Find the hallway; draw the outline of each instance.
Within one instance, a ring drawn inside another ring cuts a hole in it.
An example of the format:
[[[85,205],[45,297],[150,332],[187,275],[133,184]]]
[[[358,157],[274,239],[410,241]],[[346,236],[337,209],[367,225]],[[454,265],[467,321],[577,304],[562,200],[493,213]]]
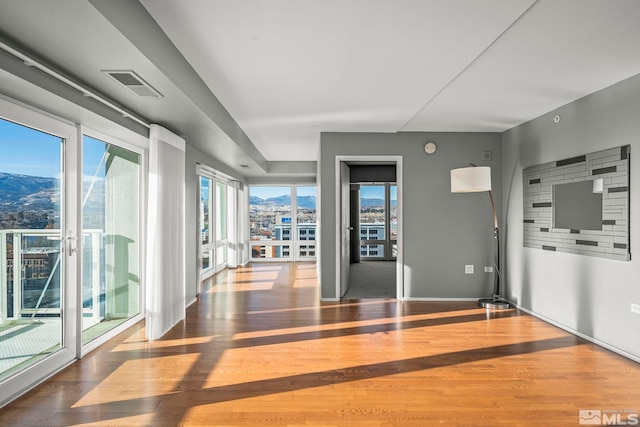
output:
[[[377,299],[381,298],[385,299],[395,299],[397,294],[396,283],[396,261],[363,261],[365,262],[353,263],[350,265],[349,278],[349,287],[342,300],[358,299]]]
[[[638,410],[640,365],[515,310],[488,312],[471,302],[397,302],[393,299],[320,303],[315,263],[263,263],[221,272],[207,282],[197,302],[187,309],[187,318],[161,339],[149,344],[144,337],[144,321],[120,335],[0,411],[0,426],[51,425],[168,426],[172,425],[329,426],[423,426],[443,423],[447,425],[578,425],[579,410],[596,409]]]

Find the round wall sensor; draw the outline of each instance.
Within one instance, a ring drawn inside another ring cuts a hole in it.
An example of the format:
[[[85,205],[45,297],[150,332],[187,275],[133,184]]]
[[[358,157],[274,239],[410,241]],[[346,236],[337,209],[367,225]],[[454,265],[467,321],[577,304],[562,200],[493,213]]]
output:
[[[425,152],[428,154],[432,154],[436,152],[437,147],[435,143],[433,142],[427,142],[424,148]]]
[[[559,123],[561,119],[560,115],[556,115],[553,120],[554,120],[555,123]]]

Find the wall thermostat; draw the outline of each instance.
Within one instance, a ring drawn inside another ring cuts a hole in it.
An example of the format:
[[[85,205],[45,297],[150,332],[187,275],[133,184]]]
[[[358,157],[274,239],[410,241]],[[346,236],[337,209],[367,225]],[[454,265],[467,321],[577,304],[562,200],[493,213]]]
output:
[[[433,142],[427,142],[424,148],[425,152],[428,154],[432,154],[436,152],[437,147],[435,143]]]

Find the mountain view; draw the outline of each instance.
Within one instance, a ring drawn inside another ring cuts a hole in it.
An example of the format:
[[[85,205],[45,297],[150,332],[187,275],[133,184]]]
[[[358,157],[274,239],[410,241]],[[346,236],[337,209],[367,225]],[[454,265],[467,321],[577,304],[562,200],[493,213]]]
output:
[[[265,199],[258,197],[254,196],[250,196],[250,205],[270,206],[274,207],[279,206],[286,206],[291,205],[291,197],[288,195],[284,195],[282,196]],[[297,196],[297,202],[298,208],[309,209],[316,209],[316,196]]]
[[[0,172],[0,229],[34,229],[59,228],[59,190],[60,184],[58,179],[5,173]]]
[[[273,206],[286,206],[291,204],[291,197],[287,195],[265,199],[259,197],[253,196],[250,197],[250,205]],[[301,208],[312,209],[316,208],[316,196],[298,196],[298,207]],[[362,198],[360,203],[362,207],[384,206],[384,200],[377,198]],[[391,205],[395,207],[396,201],[391,199]]]

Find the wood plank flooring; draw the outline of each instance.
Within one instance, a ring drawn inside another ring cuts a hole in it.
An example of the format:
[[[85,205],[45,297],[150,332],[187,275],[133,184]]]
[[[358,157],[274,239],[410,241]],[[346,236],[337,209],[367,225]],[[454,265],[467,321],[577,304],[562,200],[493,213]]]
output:
[[[434,425],[489,426],[578,426],[580,410],[640,411],[640,365],[585,341],[516,310],[488,312],[469,302],[397,302],[393,300],[357,300],[319,303],[315,263],[257,264],[221,273],[209,281],[198,301],[187,310],[187,318],[160,340],[150,343],[144,339],[144,323],[138,324],[0,411],[0,426],[89,425],[94,426],[193,426],[429,426]]]

